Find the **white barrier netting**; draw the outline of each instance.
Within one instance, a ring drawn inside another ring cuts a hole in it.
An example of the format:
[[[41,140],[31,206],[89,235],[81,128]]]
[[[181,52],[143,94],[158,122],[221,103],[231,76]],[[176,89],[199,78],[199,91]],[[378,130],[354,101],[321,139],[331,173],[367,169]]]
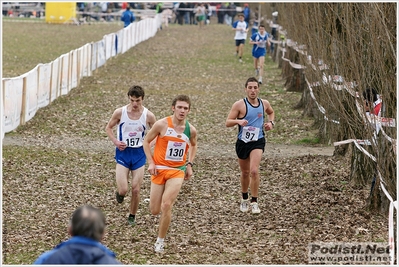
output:
[[[62,55],[50,63],[40,64],[30,71],[17,77],[7,78],[2,78],[2,92],[3,100],[1,104],[2,115],[2,138],[4,138],[5,134],[14,130],[19,126],[24,124],[34,117],[38,109],[47,106],[58,97],[67,94],[73,89],[77,87],[81,78],[92,75],[92,72],[105,64],[107,60],[119,54],[123,54],[137,44],[155,36],[162,23],[162,16],[159,14],[152,18],[148,18],[135,22],[115,33],[105,35],[101,41],[86,44],[79,48]]]

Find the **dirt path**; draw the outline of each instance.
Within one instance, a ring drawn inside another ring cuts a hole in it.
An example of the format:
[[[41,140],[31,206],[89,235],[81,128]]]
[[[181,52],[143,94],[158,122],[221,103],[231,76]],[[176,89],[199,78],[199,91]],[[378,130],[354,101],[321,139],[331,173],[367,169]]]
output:
[[[100,140],[93,140],[89,138],[74,137],[49,137],[35,138],[29,137],[25,138],[20,136],[6,136],[3,140],[3,146],[22,146],[26,147],[34,145],[35,146],[40,146],[50,148],[77,149],[84,148],[90,151],[108,152],[112,153],[114,146],[108,139]],[[268,143],[265,150],[265,157],[270,158],[285,158],[302,156],[307,155],[311,155],[332,156],[334,151],[334,147],[318,146],[319,147],[309,146],[287,145]],[[205,157],[220,157],[218,156],[230,157],[235,155],[234,145],[230,145],[220,144],[217,146],[204,143],[203,144],[199,143],[198,156]]]

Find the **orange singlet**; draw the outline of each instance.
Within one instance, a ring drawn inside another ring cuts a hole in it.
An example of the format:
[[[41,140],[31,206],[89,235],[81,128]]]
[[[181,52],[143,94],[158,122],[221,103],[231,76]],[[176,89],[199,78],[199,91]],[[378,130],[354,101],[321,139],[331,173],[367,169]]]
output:
[[[173,125],[172,117],[167,117],[168,127],[165,134],[162,138],[158,136],[155,146],[153,158],[157,171],[157,175],[150,176],[153,183],[158,184],[165,184],[166,180],[173,178],[184,178],[184,173],[186,168],[185,164],[189,147],[190,141],[190,127],[187,119],[185,129],[181,134],[176,132]]]

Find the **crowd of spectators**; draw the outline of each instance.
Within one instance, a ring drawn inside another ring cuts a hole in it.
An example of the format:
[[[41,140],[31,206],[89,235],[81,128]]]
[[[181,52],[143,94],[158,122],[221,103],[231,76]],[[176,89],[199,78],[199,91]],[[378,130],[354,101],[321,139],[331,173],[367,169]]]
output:
[[[43,2],[2,2],[2,12],[3,16],[14,17],[44,17],[44,11],[45,3]]]
[[[246,7],[248,10],[248,14],[250,14],[249,6],[245,3],[223,2],[207,2],[202,4],[205,5],[207,17],[206,24],[209,24],[211,17],[215,17],[218,24],[225,24],[231,26],[236,17],[239,12],[243,12]],[[197,24],[198,22],[196,19],[197,7],[201,5],[201,2],[173,2],[173,19],[169,22],[173,23],[177,23],[181,25],[188,24]]]
[[[167,19],[169,23],[177,23],[181,25],[187,24],[197,25],[199,21],[196,13],[202,2],[113,2],[76,2],[77,17],[85,20],[108,21],[121,20],[119,18],[128,6],[131,11],[149,9],[155,10],[155,13],[161,13],[166,9],[168,14]],[[205,24],[209,24],[212,17],[215,18],[215,23],[224,24],[231,26],[238,12],[243,12],[245,16],[245,20],[248,21],[251,14],[248,4],[240,2],[203,2],[206,9],[206,17]],[[38,17],[43,18],[45,15],[45,2],[2,2],[3,8],[3,16],[18,17]],[[117,19],[115,14],[120,14]]]
[[[168,23],[177,23],[181,25],[187,24],[196,25],[199,23],[198,18],[197,11],[201,4],[204,4],[206,11],[206,18],[205,23],[209,25],[211,17],[217,17],[217,23],[224,24],[231,26],[236,17],[238,11],[243,12],[246,16],[245,20],[249,19],[250,12],[248,4],[245,3],[224,2],[151,2],[146,3],[140,2],[94,2],[90,3],[84,2],[78,2],[77,4],[79,12],[106,12],[111,13],[125,10],[128,5],[132,11],[146,9],[152,9],[156,11],[155,13],[161,13],[165,10],[172,10],[172,15],[168,15]],[[109,20],[106,17],[105,20]]]

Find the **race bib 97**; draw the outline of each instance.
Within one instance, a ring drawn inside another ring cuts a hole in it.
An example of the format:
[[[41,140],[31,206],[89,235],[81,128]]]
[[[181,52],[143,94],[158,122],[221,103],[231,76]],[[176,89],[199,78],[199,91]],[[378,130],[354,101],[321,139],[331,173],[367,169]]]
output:
[[[243,127],[241,139],[243,141],[246,143],[248,142],[257,141],[259,137],[259,131],[260,129],[256,127],[250,126],[247,126]]]

